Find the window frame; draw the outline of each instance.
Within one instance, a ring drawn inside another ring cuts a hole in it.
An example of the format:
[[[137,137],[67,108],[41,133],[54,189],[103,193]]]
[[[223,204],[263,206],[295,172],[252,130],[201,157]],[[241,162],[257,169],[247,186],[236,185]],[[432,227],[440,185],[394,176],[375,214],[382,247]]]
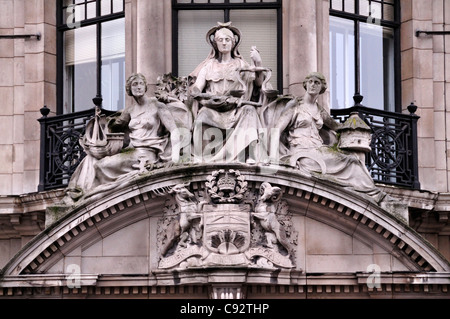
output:
[[[94,0],[96,4],[96,18],[82,19],[79,23],[77,20],[78,27],[85,27],[93,25],[97,25],[96,32],[96,46],[97,50],[96,55],[96,65],[97,69],[96,76],[96,89],[97,95],[92,103],[100,106],[102,101],[102,90],[101,86],[102,80],[102,24],[111,21],[118,19],[125,18],[125,0],[123,0],[123,11],[101,15],[101,0]],[[57,37],[57,67],[56,104],[57,115],[61,115],[64,114],[64,83],[65,57],[64,36],[66,31],[75,29],[67,24],[68,21],[64,21],[64,9],[69,7],[63,4],[64,0],[58,0],[56,5]],[[86,4],[94,1],[86,1]],[[85,10],[85,18],[87,14]]]
[[[395,112],[402,113],[401,70],[401,13],[400,0],[394,0],[393,4],[394,12],[394,16],[393,21],[378,18],[381,27],[386,27],[392,29],[394,34],[394,72]],[[337,10],[332,8],[332,0],[330,0],[330,7],[329,12],[330,16],[341,18],[353,21],[354,25],[355,49],[354,55],[355,65],[355,106],[360,106],[361,101],[358,103],[358,96],[361,96],[361,80],[360,41],[360,23],[366,23],[371,16],[360,15],[360,4],[359,0],[355,0],[355,13],[345,12],[345,1],[342,2],[342,10]],[[382,0],[375,0],[375,2],[380,3],[383,7],[386,1]],[[384,11],[382,7],[382,18],[384,15]],[[387,107],[384,105],[383,110]]]
[[[178,36],[178,12],[184,10],[224,10],[224,21],[225,23],[230,21],[230,10],[247,9],[251,10],[266,9],[275,9],[277,13],[277,67],[278,73],[276,81],[277,81],[277,88],[281,93],[283,90],[283,63],[282,59],[283,55],[283,47],[282,12],[282,0],[276,0],[273,2],[263,2],[263,0],[259,2],[246,2],[246,0],[242,3],[231,3],[230,0],[226,0],[222,3],[212,3],[208,0],[208,3],[193,3],[194,0],[190,3],[178,3],[177,0],[172,0],[172,72],[174,76],[178,76],[179,65],[178,60],[178,53],[179,49],[178,44],[179,39]]]

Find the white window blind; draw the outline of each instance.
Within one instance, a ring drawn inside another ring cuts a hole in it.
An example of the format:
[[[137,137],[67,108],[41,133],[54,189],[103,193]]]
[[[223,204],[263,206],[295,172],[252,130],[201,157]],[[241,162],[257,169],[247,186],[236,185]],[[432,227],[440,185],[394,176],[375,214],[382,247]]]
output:
[[[331,104],[333,109],[341,109],[349,107],[354,104],[353,97],[355,93],[355,47],[354,22],[350,20],[330,16],[330,74],[329,85],[331,96]]]
[[[102,24],[102,59],[107,60],[121,58],[125,57],[125,19],[116,19]]]
[[[252,46],[256,46],[261,55],[264,67],[270,68],[272,71],[271,84],[276,90],[277,86],[277,62],[278,58],[277,37],[277,14],[276,10],[268,9],[260,9],[258,10],[231,10],[230,15],[230,19],[233,23],[233,25],[239,28],[242,34],[242,43],[240,47],[240,53],[248,63],[251,63],[250,52]]]
[[[209,30],[216,25],[219,21],[223,22],[224,14],[221,10],[183,10],[179,12],[178,21],[178,64],[179,62],[178,73],[179,76],[187,76],[207,57],[211,50],[211,48],[206,41],[206,35]]]
[[[361,93],[364,97],[365,105],[374,108],[383,109],[390,111],[395,111],[395,83],[394,50],[394,37],[393,30],[375,25],[362,23],[360,27],[361,63]]]
[[[96,25],[80,28],[76,28],[65,32],[65,58],[66,66],[78,64],[96,62]]]
[[[97,43],[96,40],[96,25],[73,29],[65,32],[65,56],[66,66],[69,66],[77,64],[96,62]],[[116,19],[102,24],[102,59],[113,59],[123,57],[125,56],[125,19]]]
[[[239,51],[246,61],[250,63],[250,51],[252,46],[256,46],[260,52],[262,57],[264,66],[272,69],[273,73],[271,82],[273,87],[277,89],[277,63],[278,57],[277,38],[278,34],[277,29],[277,11],[273,9],[260,9],[256,10],[230,10],[230,19],[234,26],[238,28],[242,34],[242,41]],[[180,10],[178,17],[178,75],[183,76],[190,74],[207,56],[212,49],[206,41],[206,33],[219,22],[224,22],[224,14],[222,10]]]
[[[97,95],[97,24],[93,25],[72,29],[65,32],[65,74],[66,80],[64,92],[64,108],[66,112],[81,111],[92,107],[92,99]],[[121,18],[105,22],[101,24],[101,61],[102,65],[101,72],[101,89],[103,100],[103,108],[111,110],[117,110],[124,107],[125,93],[124,89],[125,83],[125,19]]]
[[[360,60],[360,70],[359,74],[360,94],[364,97],[363,105],[373,108],[395,111],[395,70],[394,31],[389,28],[367,23],[360,23],[359,40]],[[337,17],[330,16],[330,87],[332,108],[338,109],[350,107],[354,104],[353,97],[355,93],[355,31],[354,21]]]

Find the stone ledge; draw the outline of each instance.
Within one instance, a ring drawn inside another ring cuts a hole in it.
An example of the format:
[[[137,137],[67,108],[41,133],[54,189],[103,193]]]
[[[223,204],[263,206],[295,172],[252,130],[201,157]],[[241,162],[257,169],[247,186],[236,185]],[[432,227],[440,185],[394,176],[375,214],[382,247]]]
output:
[[[15,276],[7,277],[3,278],[0,284],[0,288],[15,288],[48,287],[59,287],[68,286],[69,282],[74,279],[78,280],[82,286],[95,286],[98,280],[98,275],[78,275],[69,274],[65,275],[43,275],[21,276]]]
[[[449,221],[450,213],[450,193],[441,193],[428,191],[405,189],[383,185],[377,185],[382,189],[393,197],[406,203],[409,207],[410,215],[409,225],[420,233],[435,233],[444,236],[450,235],[450,225]]]
[[[155,275],[129,276],[108,276],[86,275],[80,276],[82,284],[76,288],[69,288],[66,284],[68,275],[40,275],[13,277],[5,278],[4,282],[0,287],[0,299],[9,298],[40,298],[44,296],[48,298],[84,297],[97,298],[173,298],[187,297],[191,299],[209,299],[213,287],[220,286],[240,287],[243,292],[244,297],[285,298],[318,298],[322,296],[338,298],[367,298],[376,297],[385,299],[418,297],[423,298],[450,298],[450,273],[430,274],[406,273],[382,273],[379,287],[370,288],[367,284],[367,277],[371,274],[297,274],[299,282],[294,283],[276,284],[269,282],[253,282],[249,280],[226,281],[216,279],[229,277],[222,277],[219,270],[216,274],[203,272],[189,274],[189,277],[198,277],[198,283],[183,284],[169,283],[163,286],[156,286],[156,281],[152,280]]]
[[[24,214],[34,212],[45,212],[46,208],[59,202],[63,198],[64,194],[64,190],[54,190],[56,191],[51,191],[11,196],[0,196],[0,215],[4,215],[17,213]]]
[[[429,211],[433,210],[448,211],[450,210],[450,193],[441,193],[423,190],[417,190],[402,188],[391,186],[379,184],[377,186],[384,191],[396,199],[400,200],[404,202],[411,208]]]
[[[45,212],[47,208],[52,206],[59,202],[64,195],[64,190],[56,190],[47,192],[28,194],[17,196],[0,196],[0,222],[2,226],[2,230],[0,232],[0,239],[8,239],[26,236],[35,236],[45,229]]]

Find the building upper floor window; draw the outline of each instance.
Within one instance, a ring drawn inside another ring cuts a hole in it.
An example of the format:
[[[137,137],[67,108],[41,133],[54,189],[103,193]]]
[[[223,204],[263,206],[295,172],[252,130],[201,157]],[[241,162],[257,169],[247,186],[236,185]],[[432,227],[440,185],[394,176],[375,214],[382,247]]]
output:
[[[124,0],[59,0],[58,5],[58,81],[57,85],[58,91],[58,113],[65,113],[76,112],[89,109],[94,106],[93,99],[101,102],[103,108],[109,110],[119,110],[125,106],[125,37]]]
[[[354,105],[353,96],[359,94],[364,97],[362,104],[368,107],[395,112],[401,109],[400,78],[399,15],[399,9],[398,0],[330,0],[330,78],[331,108],[346,108]]]
[[[281,41],[281,0],[172,0],[173,14],[173,73],[180,76],[187,76],[209,55],[210,49],[205,37],[208,31],[219,22],[230,22],[242,32],[242,43],[239,51],[246,61],[250,61],[250,51],[252,46],[256,46],[262,57],[264,66],[273,70],[271,82],[273,87],[282,90],[282,65],[281,58],[282,54]]]

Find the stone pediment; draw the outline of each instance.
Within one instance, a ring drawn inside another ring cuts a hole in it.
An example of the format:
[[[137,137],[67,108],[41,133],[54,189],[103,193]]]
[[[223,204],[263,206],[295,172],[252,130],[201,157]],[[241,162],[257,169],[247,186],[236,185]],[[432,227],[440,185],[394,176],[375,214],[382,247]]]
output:
[[[308,274],[339,274],[334,280],[338,281],[352,273],[357,283],[370,277],[370,267],[375,265],[393,281],[396,274],[450,272],[449,263],[424,239],[404,223],[403,219],[384,210],[367,198],[358,193],[340,188],[319,179],[306,178],[291,168],[279,168],[276,174],[262,173],[260,167],[242,164],[233,164],[221,167],[217,165],[184,166],[152,171],[107,192],[92,197],[67,210],[62,218],[56,221],[27,245],[2,271],[0,286],[5,287],[11,282],[22,280],[32,283],[34,278],[45,286],[45,278],[52,278],[51,285],[65,287],[75,271],[82,285],[96,286],[106,278],[116,278],[112,281],[130,284],[129,278],[141,278],[134,284],[155,287],[205,284],[211,280],[217,283],[297,285],[303,283]],[[281,200],[274,211],[289,249],[274,232],[261,224],[261,216],[255,215],[268,211],[257,206],[263,202],[264,184],[280,190],[280,196],[271,199]],[[189,222],[201,221],[199,228],[185,228],[185,233],[170,226],[174,220],[180,221],[180,208],[192,209],[189,205],[181,207],[176,198],[174,189],[177,185],[189,192],[197,206],[190,213],[196,214]],[[247,189],[242,196],[235,197],[243,187]],[[210,198],[213,193],[219,195],[214,203]],[[166,244],[169,236],[173,236],[171,244]],[[236,192],[236,185],[240,182],[242,187]],[[227,203],[222,203],[226,198],[234,199]],[[213,184],[225,187],[216,189]],[[245,270],[246,276],[239,275]]]

